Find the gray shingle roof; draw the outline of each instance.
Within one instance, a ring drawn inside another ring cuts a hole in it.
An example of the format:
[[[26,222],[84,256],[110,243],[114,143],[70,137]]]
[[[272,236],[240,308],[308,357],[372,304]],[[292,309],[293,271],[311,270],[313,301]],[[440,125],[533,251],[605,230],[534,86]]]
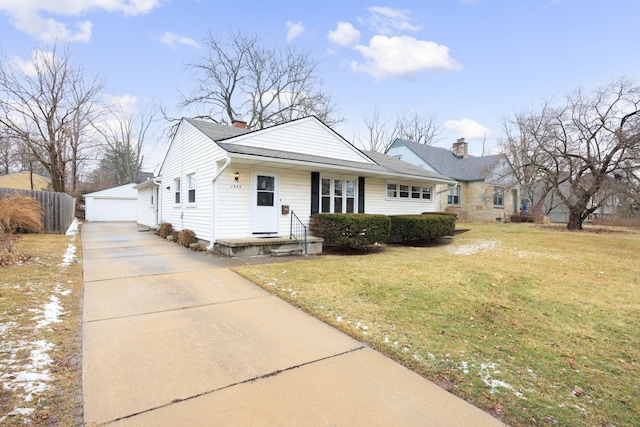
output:
[[[251,132],[251,129],[241,128],[237,128],[232,126],[188,118],[184,118],[182,119],[188,122],[210,138],[215,141],[220,141]]]
[[[469,156],[465,158],[458,157],[450,150],[443,148],[426,145],[402,139],[398,139],[405,145],[441,174],[462,181],[475,181],[482,180],[488,176],[503,156],[499,154],[479,157],[473,156]]]
[[[444,181],[452,180],[442,175],[391,157],[384,154],[375,152],[363,151],[365,155],[375,162],[375,164],[337,159],[326,157],[259,147],[252,147],[233,143],[230,139],[251,132],[250,130],[235,128],[230,126],[190,119],[184,119],[214,141],[221,148],[229,153],[253,156],[318,164],[371,172],[386,175],[404,175]]]

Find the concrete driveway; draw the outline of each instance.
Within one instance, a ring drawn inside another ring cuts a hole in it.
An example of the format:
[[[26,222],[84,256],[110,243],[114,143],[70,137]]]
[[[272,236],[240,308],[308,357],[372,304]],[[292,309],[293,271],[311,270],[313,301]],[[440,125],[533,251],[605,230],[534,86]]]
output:
[[[503,425],[489,415],[447,392],[357,341],[293,307],[228,269],[244,262],[204,253],[197,253],[165,241],[132,223],[84,223],[81,230],[84,277],[83,347],[83,389],[85,425],[136,426],[496,426]]]

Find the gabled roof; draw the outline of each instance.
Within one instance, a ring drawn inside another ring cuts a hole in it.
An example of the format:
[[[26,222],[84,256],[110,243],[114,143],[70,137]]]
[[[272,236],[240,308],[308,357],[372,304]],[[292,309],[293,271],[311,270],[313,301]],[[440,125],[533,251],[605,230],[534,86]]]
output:
[[[305,164],[332,167],[345,170],[367,172],[377,175],[414,177],[424,179],[429,179],[442,182],[455,182],[447,177],[390,157],[384,154],[373,152],[364,152],[359,150],[346,140],[332,130],[350,149],[358,152],[363,162],[316,155],[268,148],[244,145],[234,143],[234,138],[252,132],[256,133],[273,128],[255,131],[191,119],[184,119],[189,123],[215,142],[218,146],[234,157],[261,157],[274,161],[293,164]],[[321,121],[316,118],[318,122],[325,126]]]
[[[485,179],[492,171],[495,166],[505,157],[502,154],[476,157],[477,156],[470,156],[463,158],[455,155],[452,151],[448,149],[421,144],[412,141],[401,139],[395,139],[394,144],[398,142],[403,144],[421,158],[433,168],[441,174],[460,181],[477,181]]]

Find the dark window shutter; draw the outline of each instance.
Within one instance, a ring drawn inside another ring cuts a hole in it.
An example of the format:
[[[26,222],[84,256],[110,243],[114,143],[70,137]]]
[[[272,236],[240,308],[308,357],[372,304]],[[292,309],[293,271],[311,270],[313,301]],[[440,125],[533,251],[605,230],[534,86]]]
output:
[[[365,177],[359,177],[358,180],[358,213],[365,213]]]
[[[315,214],[319,213],[320,185],[320,174],[317,172],[311,172],[311,214]]]

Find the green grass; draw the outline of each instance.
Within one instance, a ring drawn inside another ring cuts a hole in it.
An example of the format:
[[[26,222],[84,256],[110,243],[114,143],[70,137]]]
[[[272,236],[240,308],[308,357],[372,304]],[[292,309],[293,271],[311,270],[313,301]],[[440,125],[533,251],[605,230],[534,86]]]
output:
[[[29,424],[34,425],[74,426],[82,424],[81,390],[81,345],[80,326],[82,291],[82,268],[79,262],[63,263],[69,245],[76,245],[76,256],[80,257],[80,240],[73,236],[42,234],[28,234],[21,237],[14,245],[16,263],[7,263],[9,256],[5,253],[0,256],[0,327],[3,336],[0,346],[0,424],[4,426]],[[56,321],[45,325],[41,324],[46,305],[52,303],[52,297],[57,298],[57,304],[62,310]],[[23,381],[24,375],[48,376],[43,389],[33,388],[40,381]],[[16,254],[25,254],[32,257],[26,261]]]
[[[238,272],[319,318],[377,349],[457,395],[512,425],[640,426],[640,232],[632,229],[594,228],[581,232],[568,232],[558,228],[526,224],[472,224],[468,232],[457,235],[451,242],[423,247],[390,246],[378,253],[358,256],[323,256],[290,263],[238,267]]]

